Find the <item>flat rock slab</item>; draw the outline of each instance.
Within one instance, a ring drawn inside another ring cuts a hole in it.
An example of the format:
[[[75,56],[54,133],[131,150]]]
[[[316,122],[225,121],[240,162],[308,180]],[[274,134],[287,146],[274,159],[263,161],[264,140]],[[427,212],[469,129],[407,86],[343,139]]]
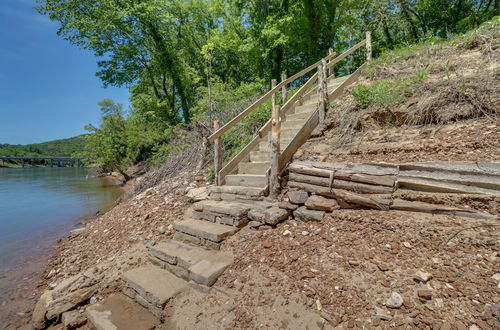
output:
[[[90,306],[86,311],[88,321],[96,330],[145,330],[154,329],[161,322],[146,309],[133,301],[129,298],[122,294],[117,293],[109,296],[103,301]]]
[[[267,190],[267,188],[253,187],[233,186],[227,185],[223,185],[225,186],[214,186],[210,187],[210,192],[213,193],[218,193],[235,194],[256,197],[262,196]]]
[[[194,246],[180,241],[172,240],[159,243],[150,249],[151,254],[161,260],[181,267],[187,269],[203,260],[218,261],[231,264],[233,260],[233,255],[227,252],[208,250],[198,246]]]
[[[121,276],[126,285],[136,291],[140,296],[150,303],[158,307],[164,307],[167,302],[182,291],[188,288],[188,283],[169,272],[153,265],[146,265],[126,272]]]
[[[179,221],[174,223],[174,229],[177,231],[201,238],[209,240],[213,242],[220,242],[237,232],[238,228],[230,226],[212,223],[207,221],[188,219],[190,220]]]
[[[230,216],[239,217],[246,216],[251,207],[249,204],[232,201],[231,202],[225,201],[206,200],[195,203],[193,206],[193,209],[200,212],[209,212],[228,215]]]
[[[202,285],[211,286],[215,283],[217,279],[232,262],[232,258],[228,259],[223,257],[219,258],[207,259],[202,260],[189,268],[190,279],[195,282]]]
[[[179,241],[170,240],[165,242],[161,242],[154,246],[150,248],[150,253],[155,257],[170,264],[178,265],[184,268],[188,268],[205,258],[211,256],[211,252],[202,248],[193,246]]]
[[[323,211],[310,210],[305,207],[301,207],[296,210],[293,213],[296,220],[305,221],[323,221],[324,216],[325,212]]]

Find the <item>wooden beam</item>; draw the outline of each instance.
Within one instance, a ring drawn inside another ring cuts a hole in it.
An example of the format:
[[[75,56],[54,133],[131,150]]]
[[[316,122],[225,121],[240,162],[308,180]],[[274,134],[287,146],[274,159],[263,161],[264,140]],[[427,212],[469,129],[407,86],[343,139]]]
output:
[[[221,168],[222,162],[221,148],[221,144],[220,137],[217,137],[214,142],[214,161],[215,181],[215,185],[220,185],[220,181],[219,172]],[[220,124],[219,120],[215,120],[214,123],[214,131],[216,131],[220,128]]]
[[[331,67],[335,64],[339,62],[352,53],[358,49],[366,44],[366,40],[364,40],[360,42],[352,47],[348,50],[329,62],[326,66]]]
[[[282,104],[285,104],[287,101],[287,86],[285,83],[282,87]],[[281,80],[282,82],[287,80],[287,76],[286,73],[283,72],[281,76]]]
[[[328,70],[328,77],[330,78],[334,78],[335,76],[334,70],[334,66],[332,65]],[[335,53],[334,52],[332,48],[329,48],[329,55],[333,55],[333,57]],[[330,62],[329,60],[328,62]]]
[[[367,31],[366,34],[366,47],[367,51],[366,56],[366,62],[370,62],[372,58],[372,53],[371,36],[371,31]]]
[[[321,64],[318,67],[318,87],[317,91],[318,95],[318,103],[319,119],[320,125],[324,125],[326,116],[326,112],[328,104],[327,78],[327,74],[326,61],[322,60]]]
[[[280,142],[280,108],[277,104],[277,96],[275,93],[272,98],[272,116],[271,139],[270,141],[271,145],[271,169],[269,179],[269,188],[270,198],[275,199],[278,197],[280,189],[279,184],[279,164]],[[272,86],[276,85],[276,81],[274,78],[272,81]]]

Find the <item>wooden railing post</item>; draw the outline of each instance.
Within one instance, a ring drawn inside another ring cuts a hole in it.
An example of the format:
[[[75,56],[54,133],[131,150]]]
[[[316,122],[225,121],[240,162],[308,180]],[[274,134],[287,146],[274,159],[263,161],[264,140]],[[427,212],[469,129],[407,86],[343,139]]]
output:
[[[277,102],[277,93],[272,94],[272,110],[271,133],[271,166],[269,182],[269,194],[270,198],[275,199],[277,198],[280,190],[279,183],[279,163],[280,141],[280,108]],[[276,79],[272,79],[272,83],[273,89],[276,85]]]
[[[323,125],[325,121],[327,107],[328,105],[328,100],[327,81],[326,70],[327,66],[326,64],[326,60],[323,59],[318,67],[318,87],[317,91],[318,95],[318,101],[319,117],[320,125]]]
[[[288,100],[287,95],[287,89],[286,84],[282,86],[282,104],[285,104],[287,101]],[[281,76],[281,80],[282,82],[286,80],[287,78],[287,77],[286,73],[283,72]]]
[[[222,165],[221,144],[220,137],[217,137],[214,142],[214,161],[215,181],[215,185],[217,186],[221,184],[219,175]],[[220,124],[219,120],[215,120],[214,123],[214,132],[215,132],[220,128]]]
[[[371,33],[372,32],[368,31],[366,33],[366,51],[367,49],[366,57],[366,61],[369,63],[371,61],[372,57],[372,52],[371,37]]]
[[[328,77],[330,77],[330,75],[333,79],[334,77],[334,65],[332,65],[329,69],[328,73]],[[332,48],[329,48],[328,53],[328,55],[332,55],[334,52]],[[333,57],[328,61],[330,62],[333,58]]]

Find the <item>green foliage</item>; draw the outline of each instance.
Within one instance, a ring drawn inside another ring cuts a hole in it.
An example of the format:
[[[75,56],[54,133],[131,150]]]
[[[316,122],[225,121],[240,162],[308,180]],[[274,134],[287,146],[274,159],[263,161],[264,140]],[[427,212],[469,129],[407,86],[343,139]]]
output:
[[[385,53],[369,67],[368,74],[376,74],[375,67],[379,64],[413,56],[422,48],[475,28],[493,17],[498,9],[490,1],[460,0],[348,0],[227,1],[173,0],[38,0],[41,13],[60,23],[58,34],[77,46],[92,51],[99,58],[97,75],[105,85],[130,87],[132,108],[127,115],[113,105],[115,115],[103,114],[103,122],[99,128],[89,127],[95,136],[102,136],[102,141],[95,137],[89,137],[102,166],[119,167],[145,160],[158,164],[194,143],[179,132],[210,126],[214,118],[226,122],[269,88],[271,78],[279,79],[283,71],[290,76],[325,56],[330,47],[338,54],[365,38],[365,31],[372,31],[374,57]],[[371,104],[396,104],[404,101],[419,77],[402,81],[383,81],[376,85],[355,89],[355,97],[364,106]],[[270,103],[265,103],[223,137],[227,148],[225,155],[234,155],[270,116]],[[334,66],[337,73],[348,73],[365,61],[362,51]],[[463,40],[467,48],[473,46],[479,39]]]
[[[0,156],[19,156],[17,157],[28,156],[38,157],[42,156],[65,157],[76,156],[85,149],[86,139],[85,135],[80,135],[72,138],[55,140],[36,144],[18,145],[0,144]]]
[[[371,105],[385,106],[401,104],[401,103],[405,102],[408,97],[412,96],[415,85],[422,81],[426,78],[428,71],[427,69],[422,69],[411,76],[407,78],[401,78],[394,80],[381,80],[369,85],[360,85],[352,89],[352,95],[362,108],[366,108]]]
[[[101,168],[108,171],[116,170],[123,174],[124,172],[123,168],[127,156],[126,127],[125,113],[121,104],[115,104],[111,99],[106,99],[98,103],[101,107],[102,116],[100,126],[96,127],[92,125],[87,125],[85,129],[92,133],[87,136],[87,142],[88,152],[91,158],[96,157]]]

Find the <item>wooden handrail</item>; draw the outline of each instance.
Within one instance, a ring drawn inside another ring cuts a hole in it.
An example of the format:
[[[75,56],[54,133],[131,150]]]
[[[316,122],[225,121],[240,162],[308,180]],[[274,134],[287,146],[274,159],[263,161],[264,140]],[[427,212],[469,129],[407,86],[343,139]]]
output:
[[[278,92],[282,87],[299,78],[316,68],[321,64],[322,59],[295,74],[283,81],[278,84],[273,88],[256,101],[246,109],[232,119],[218,130],[208,137],[208,141],[212,142],[223,134],[233,126],[240,121],[259,106],[270,98],[274,94]],[[336,53],[331,53],[323,59],[328,60],[333,57]]]
[[[327,64],[327,68],[329,68],[335,64],[339,62],[352,53],[361,47],[366,44],[366,39],[365,39],[352,47],[348,50],[337,57],[328,63]]]

